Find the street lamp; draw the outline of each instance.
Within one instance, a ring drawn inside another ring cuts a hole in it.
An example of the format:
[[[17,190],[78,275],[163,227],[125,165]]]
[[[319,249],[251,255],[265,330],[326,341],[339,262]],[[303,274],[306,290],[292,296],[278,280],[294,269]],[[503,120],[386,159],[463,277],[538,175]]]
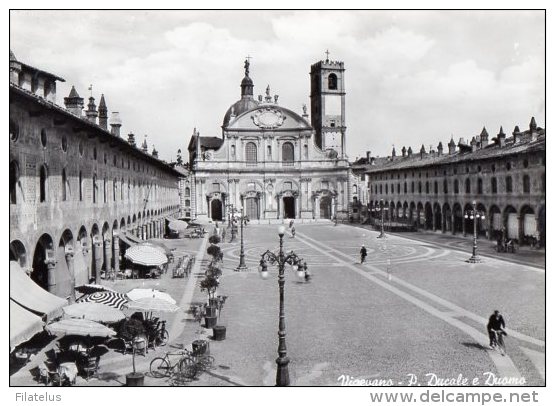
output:
[[[465,211],[464,218],[473,220],[473,227],[474,231],[473,235],[473,239],[472,256],[465,262],[474,263],[478,263],[483,261],[478,257],[477,252],[477,220],[481,219],[485,221],[485,213],[481,211],[476,210],[476,203],[475,199],[472,203],[473,209]]]
[[[291,265],[299,278],[303,278],[307,271],[307,266],[305,262],[291,250],[287,255],[283,250],[283,239],[285,232],[285,226],[280,226],[278,230],[280,241],[279,252],[276,254],[268,250],[261,255],[259,270],[262,279],[268,279],[268,263],[278,266],[278,279],[280,303],[279,306],[279,324],[278,335],[279,339],[277,364],[276,382],[276,386],[287,386],[290,384],[288,367],[290,361],[286,354],[286,348],[285,335],[286,337],[285,324],[284,302],[285,264]]]
[[[380,235],[376,238],[386,238],[386,236],[384,230],[384,211],[388,211],[389,207],[384,207],[384,202],[382,198],[380,201],[380,205],[379,209],[377,208],[372,208],[371,211],[374,212],[380,212],[381,220],[381,224],[380,229],[381,227]]]
[[[243,230],[244,215],[243,214],[243,206],[241,206],[240,209],[241,214],[240,223],[240,259],[238,267],[234,270],[238,272],[247,271],[248,269],[245,263],[244,247]]]
[[[229,204],[226,204],[227,213],[228,221],[227,227],[228,229],[231,225],[233,214],[234,205],[231,203],[227,203]]]

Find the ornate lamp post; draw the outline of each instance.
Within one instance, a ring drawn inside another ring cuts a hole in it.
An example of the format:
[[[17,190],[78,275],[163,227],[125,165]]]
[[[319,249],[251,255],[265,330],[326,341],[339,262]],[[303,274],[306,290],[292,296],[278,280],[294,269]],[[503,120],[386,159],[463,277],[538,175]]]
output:
[[[286,355],[286,345],[285,338],[286,334],[285,327],[284,299],[285,265],[290,264],[295,272],[296,270],[298,278],[303,278],[307,270],[306,262],[304,261],[291,250],[287,255],[283,250],[283,239],[285,232],[285,226],[280,226],[278,230],[280,241],[279,252],[276,254],[268,250],[262,254],[259,267],[260,276],[265,280],[268,276],[268,263],[278,266],[278,280],[280,300],[279,309],[279,324],[278,335],[279,339],[277,364],[276,386],[286,386],[290,385],[288,366],[290,360]]]
[[[243,228],[244,217],[243,210],[243,206],[241,206],[240,209],[241,214],[240,223],[240,259],[238,267],[234,270],[238,272],[247,271],[248,269],[245,263],[244,247]]]
[[[380,235],[376,238],[386,238],[386,236],[384,230],[384,211],[386,211],[389,209],[386,207],[384,207],[384,202],[382,198],[380,201],[380,207],[378,208],[372,208],[371,211],[375,213],[379,211],[380,213],[381,220],[380,229]]]
[[[464,218],[473,220],[473,239],[472,256],[465,262],[474,263],[478,263],[483,261],[478,257],[477,252],[477,220],[481,219],[485,221],[485,213],[481,211],[476,210],[476,202],[475,199],[472,203],[473,209],[465,211]]]

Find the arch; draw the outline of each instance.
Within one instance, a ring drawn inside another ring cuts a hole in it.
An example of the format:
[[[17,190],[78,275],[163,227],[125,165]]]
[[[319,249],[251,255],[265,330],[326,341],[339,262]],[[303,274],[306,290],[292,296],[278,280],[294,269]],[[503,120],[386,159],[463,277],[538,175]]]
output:
[[[48,169],[45,163],[40,166],[39,173],[39,201],[44,203],[47,199],[48,193]]]
[[[401,201],[397,202],[395,210],[395,218],[398,219],[403,219],[403,207]]]
[[[478,218],[477,229],[477,234],[480,236],[487,236],[488,226],[488,217],[487,217],[488,211],[484,204],[482,203],[477,203],[476,210],[480,213],[487,218],[484,219],[480,218]]]
[[[538,227],[537,220],[534,209],[528,205],[523,205],[520,209],[520,220],[519,229],[521,230],[520,234],[519,239],[525,239],[522,242],[529,244],[531,243],[532,238],[536,237],[538,231]]]
[[[451,232],[453,228],[451,227],[453,226],[452,221],[452,215],[450,206],[448,203],[444,203],[442,209],[442,231],[445,232]]]
[[[136,224],[137,220],[137,216],[134,214],[132,218],[132,224]]]
[[[328,75],[328,89],[331,90],[337,90],[338,81],[336,80],[338,79],[336,74],[334,73],[332,73]]]
[[[441,228],[442,222],[442,212],[440,204],[436,202],[433,206],[433,229],[434,231],[440,228]]]
[[[27,269],[27,251],[24,244],[19,240],[14,240],[10,242],[9,253],[9,260],[18,262],[22,269]]]
[[[329,195],[325,195],[321,197],[319,211],[320,209],[320,218],[325,219],[331,219],[332,217],[332,200],[330,196]]]
[[[103,240],[111,238],[110,226],[108,222],[104,222],[102,229],[102,238]]]
[[[464,219],[461,205],[458,203],[454,203],[453,206],[453,234],[463,232],[463,221]]]
[[[56,255],[58,261],[56,265],[56,288],[55,290],[57,295],[63,297],[74,296],[75,278],[75,269],[73,265],[70,261],[74,262],[74,258],[69,258],[66,254],[70,253],[75,255],[74,246],[74,240],[73,233],[67,228],[62,234],[59,240]]]
[[[505,233],[507,238],[512,239],[518,239],[519,235],[519,223],[517,210],[512,206],[508,204],[503,211],[504,225]]]
[[[291,163],[294,162],[294,145],[290,142],[284,142],[282,146],[282,160],[285,164],[285,162]]]
[[[430,202],[426,202],[425,207],[424,205],[425,221],[425,229],[432,229],[433,227],[433,211],[432,206]]]
[[[253,142],[248,142],[245,146],[245,161],[248,163],[257,163],[257,145]]]
[[[470,215],[473,210],[473,208],[472,204],[468,203],[464,206],[464,211],[463,215],[464,217],[464,225],[463,230],[465,234],[473,234],[473,219],[470,219],[471,215]]]
[[[489,220],[490,233],[491,237],[496,239],[502,238],[503,221],[500,209],[497,205],[492,205],[489,210],[488,216]]]
[[[211,217],[213,221],[222,221],[223,219],[223,210],[222,201],[219,199],[212,199],[210,206],[211,210]]]
[[[20,171],[19,164],[17,160],[11,160],[9,167],[9,200],[10,204],[16,204],[18,199],[18,189],[20,182]]]
[[[119,230],[124,231],[126,227],[126,221],[124,217],[122,217],[119,224]]]
[[[55,260],[55,255],[53,241],[52,237],[48,234],[44,233],[38,240],[34,250],[31,277],[32,280],[44,289],[53,292],[55,289],[55,277],[52,270],[49,272],[47,261],[50,260]]]

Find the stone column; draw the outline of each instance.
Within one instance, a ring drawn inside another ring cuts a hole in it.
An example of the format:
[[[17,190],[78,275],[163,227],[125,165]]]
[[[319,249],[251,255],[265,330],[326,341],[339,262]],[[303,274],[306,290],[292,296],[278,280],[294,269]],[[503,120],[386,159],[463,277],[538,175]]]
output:
[[[436,219],[436,211],[432,209],[432,230],[435,232],[437,228]]]
[[[319,211],[320,203],[320,198],[319,196],[315,196],[314,200],[314,215],[315,219],[320,219],[320,209]]]
[[[119,239],[118,235],[113,235],[113,261],[114,265],[113,267],[116,274],[119,272],[120,267],[120,254]]]
[[[47,267],[47,288],[50,293],[56,294],[56,287],[57,283],[56,278],[56,267],[57,261],[53,258],[49,259],[45,259],[45,263]]]
[[[100,241],[94,241],[93,244],[93,254],[94,264],[93,275],[92,275],[94,280],[98,283],[100,282],[100,277],[102,265],[102,242]]]
[[[523,244],[524,240],[524,223],[523,225],[524,219],[524,214],[523,216],[519,215],[517,215],[518,233],[518,244],[521,245]]]
[[[65,257],[70,277],[70,289],[71,287],[70,295],[70,304],[75,303],[76,299],[75,294],[75,275],[74,258],[74,254],[73,249],[70,249],[66,248]]]
[[[442,233],[445,233],[447,228],[447,221],[445,213],[444,213],[442,209],[441,216],[441,229]]]
[[[111,267],[111,241],[109,238],[105,238],[104,241],[104,267],[106,272],[110,271]]]
[[[464,211],[461,213],[463,214],[462,221],[462,229],[463,237],[466,237],[466,220],[464,216]]]
[[[451,215],[451,231],[452,235],[454,235],[456,234],[455,219],[455,215],[454,210]]]

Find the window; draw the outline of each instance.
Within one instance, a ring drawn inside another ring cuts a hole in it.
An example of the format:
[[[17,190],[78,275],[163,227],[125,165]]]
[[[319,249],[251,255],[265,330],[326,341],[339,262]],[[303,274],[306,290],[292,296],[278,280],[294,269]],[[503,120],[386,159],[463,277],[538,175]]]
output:
[[[231,145],[231,156],[234,160],[236,155],[236,150],[235,145]]]
[[[120,198],[123,202],[124,198],[124,180],[122,177],[121,181],[120,192]]]
[[[79,200],[82,201],[83,201],[83,180],[82,173],[83,172],[79,171]]]
[[[524,175],[523,178],[523,193],[530,193],[530,180],[529,175]]]
[[[220,184],[218,183],[212,183],[212,191],[218,191],[219,193],[220,189]]]
[[[304,145],[304,158],[307,159],[308,159],[308,145]]]
[[[328,89],[333,90],[337,90],[337,76],[333,73],[331,73],[328,77]]]
[[[329,188],[329,182],[325,181],[322,181],[321,184],[321,189],[324,190],[328,190]]]
[[[491,180],[491,193],[493,194],[497,194],[497,180],[494,176]]]
[[[404,182],[404,194],[407,194],[407,184],[408,183]]]
[[[496,167],[494,163],[493,165],[492,163],[491,168],[492,173],[495,173]]]
[[[19,175],[20,177],[18,161],[14,161],[10,162],[9,169],[9,198],[10,204],[17,204],[17,189],[19,181]]]
[[[455,179],[454,182],[454,194],[459,194],[459,183],[457,179]]]
[[[79,142],[78,148],[80,156],[82,157],[84,152],[83,142]]]
[[[92,190],[93,198],[93,203],[96,203],[96,198],[97,186],[96,182],[97,178],[95,173],[93,176]]]
[[[438,192],[438,185],[437,181],[434,181],[434,194],[436,194],[437,196]]]
[[[467,178],[465,181],[465,192],[466,194],[470,194],[471,192],[471,186],[470,179]]]
[[[511,164],[512,163],[508,162],[506,164],[506,169],[509,170],[511,169]]]
[[[505,181],[506,185],[506,192],[508,193],[512,193],[513,190],[512,185],[512,178],[511,176],[507,176]]]
[[[107,201],[107,182],[106,178],[104,178],[103,183],[103,195],[104,203],[108,202]]]
[[[477,194],[483,194],[483,182],[481,178],[478,178],[477,187]]]
[[[113,199],[114,203],[116,201],[117,191],[117,181],[115,178],[113,181]]]
[[[292,182],[284,182],[283,186],[283,190],[292,190]]]
[[[272,160],[272,148],[269,144],[267,147],[267,158],[268,160]]]
[[[528,160],[526,158],[523,162],[523,166],[524,168],[528,168],[529,164]]]
[[[47,144],[47,137],[46,130],[43,128],[41,131],[40,137],[41,145],[45,148]]]
[[[388,192],[388,186],[390,185],[386,184],[385,185],[385,193],[387,196]]]
[[[357,194],[357,189],[358,191],[357,185],[353,185],[353,194]]]
[[[397,193],[400,194],[400,184],[401,183],[397,184]]]
[[[418,182],[418,193],[421,194],[422,192],[422,183],[420,182]]]
[[[415,189],[414,184],[414,182],[411,182],[411,193],[414,193]]]
[[[256,163],[257,161],[257,147],[255,143],[253,142],[248,142],[245,147],[246,159],[247,163]]]
[[[62,180],[61,178],[62,186],[62,201],[67,201],[67,183],[66,168],[62,169]]]
[[[40,202],[45,202],[47,197],[47,181],[48,175],[46,165],[42,165],[40,168],[40,177],[39,181],[40,183],[39,192],[39,196]]]
[[[429,182],[427,181],[425,185],[426,189],[426,194],[429,194],[430,193],[429,188]]]
[[[382,188],[382,184],[381,183],[379,187],[380,191],[379,193],[382,194],[383,192]]]
[[[282,159],[285,165],[292,165],[294,160],[294,148],[293,144],[289,142],[285,142],[282,146]]]
[[[190,206],[190,200],[188,199],[186,200],[185,201],[185,206],[188,206],[186,207]]]
[[[191,192],[189,187],[186,187],[185,190],[185,197],[190,197],[190,194]]]
[[[443,193],[446,194],[448,193],[448,183],[447,179],[444,179],[443,184]]]

